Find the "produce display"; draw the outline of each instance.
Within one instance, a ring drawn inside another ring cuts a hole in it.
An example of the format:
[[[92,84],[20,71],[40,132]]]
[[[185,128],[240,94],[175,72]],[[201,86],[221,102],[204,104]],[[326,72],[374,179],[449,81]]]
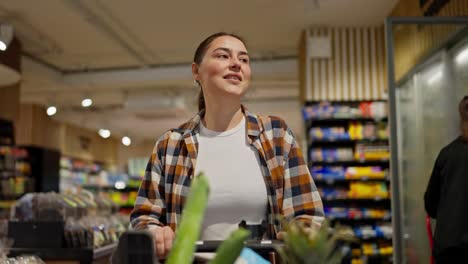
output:
[[[116,243],[120,235],[126,230],[129,221],[128,217],[118,214],[118,206],[105,196],[96,196],[89,192],[84,191],[78,194],[60,194],[52,192],[48,193],[28,193],[18,200],[14,208],[14,213],[11,218],[15,221],[23,222],[38,221],[57,221],[65,223],[64,238],[66,247],[83,248],[98,248],[108,244]]]

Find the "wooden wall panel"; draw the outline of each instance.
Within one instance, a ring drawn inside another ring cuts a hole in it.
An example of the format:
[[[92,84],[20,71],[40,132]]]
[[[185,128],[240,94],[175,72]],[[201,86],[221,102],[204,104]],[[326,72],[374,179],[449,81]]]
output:
[[[308,31],[309,36],[328,36],[331,40],[331,58],[312,58],[305,62],[310,64],[310,70],[308,73],[311,79],[310,85],[304,88],[305,100],[373,100],[386,98],[385,89],[385,74],[386,68],[385,66],[384,29],[382,25],[377,27],[329,27],[313,28]],[[314,49],[309,44],[307,48]]]
[[[45,113],[45,109],[37,105],[31,104],[20,104],[20,110],[19,121],[16,128],[17,145],[30,145],[48,148],[51,149],[60,150],[62,142],[62,125],[58,122],[52,119]]]
[[[118,162],[119,147],[120,142],[119,139],[113,138],[104,139],[99,136],[96,131],[91,130],[59,122],[54,120],[47,115],[45,109],[41,106],[30,104],[21,104],[20,109],[20,116],[16,132],[17,144],[22,145],[30,145],[59,150],[64,155],[83,159],[103,162],[109,164],[115,164]]]
[[[0,87],[0,118],[6,119],[14,122],[16,128],[16,122],[19,118],[19,114],[20,108],[19,110],[20,98],[20,83],[4,87]]]
[[[140,158],[149,159],[156,142],[156,140],[145,140],[141,142],[133,142],[131,146],[125,146],[121,144],[119,146],[118,160],[119,168],[121,171],[125,171],[128,161],[131,158]]]
[[[105,139],[100,137],[96,131],[86,129],[71,125],[66,124],[65,127],[64,138],[64,142],[61,150],[63,154],[72,157],[80,158],[86,160],[98,161],[110,164],[116,164],[118,160],[119,145],[120,143],[118,139],[112,138]]]
[[[395,76],[397,81],[405,75],[405,74],[419,63],[423,57],[427,55],[432,49],[437,47],[458,28],[454,25],[426,25],[422,26],[410,25],[397,25],[394,29],[395,53]],[[391,16],[422,16],[425,12],[419,5],[419,0],[400,0],[390,15]],[[450,0],[437,14],[437,16],[468,16],[468,0]]]

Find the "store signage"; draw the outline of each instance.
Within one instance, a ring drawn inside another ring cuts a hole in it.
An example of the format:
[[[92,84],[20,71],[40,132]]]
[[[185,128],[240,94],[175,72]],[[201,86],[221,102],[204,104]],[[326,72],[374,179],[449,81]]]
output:
[[[448,3],[451,1],[449,0],[420,0],[420,6],[423,12],[424,16],[433,16],[437,15],[442,8]]]

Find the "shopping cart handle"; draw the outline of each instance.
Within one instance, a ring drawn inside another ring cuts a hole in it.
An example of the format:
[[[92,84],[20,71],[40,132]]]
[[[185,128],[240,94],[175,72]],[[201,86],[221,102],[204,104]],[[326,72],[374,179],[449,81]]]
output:
[[[112,264],[159,264],[156,256],[154,252],[153,244],[153,240],[151,236],[145,231],[139,231],[134,230],[126,232],[120,237],[117,249],[113,253],[111,261]]]

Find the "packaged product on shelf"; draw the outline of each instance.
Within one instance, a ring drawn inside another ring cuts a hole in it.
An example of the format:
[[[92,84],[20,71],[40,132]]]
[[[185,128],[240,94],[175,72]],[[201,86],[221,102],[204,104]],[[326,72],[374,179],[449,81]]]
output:
[[[353,230],[356,236],[363,239],[367,239],[377,237],[376,232],[376,230],[370,225],[365,225],[363,226],[355,227]]]
[[[376,128],[375,124],[371,123],[366,123],[363,125],[362,134],[362,138],[367,139],[372,139],[376,138]]]
[[[379,250],[378,246],[374,243],[363,243],[361,247],[362,249],[363,255],[368,256],[377,255],[379,254]]]
[[[393,233],[393,229],[391,225],[392,224],[380,224],[375,227],[376,232],[376,236],[378,237],[389,238],[387,239],[392,238]]]
[[[388,139],[389,137],[389,128],[388,123],[379,122],[381,123],[377,123],[377,138],[382,139]]]
[[[387,209],[374,209],[367,208],[363,209],[363,216],[368,218],[379,219],[389,219],[391,216],[391,211]]]
[[[346,188],[318,188],[318,190],[322,198],[326,200],[340,199],[344,199],[348,198],[348,192]]]
[[[346,168],[345,174],[345,178],[348,179],[361,179],[365,178],[372,179],[383,179],[386,177],[387,171],[382,168],[378,166],[365,166],[351,167],[351,166]]]
[[[346,208],[332,207],[325,207],[324,209],[325,215],[329,218],[346,218],[348,215],[348,211]]]
[[[314,179],[325,180],[345,179],[345,174],[344,167],[340,166],[313,166],[311,169],[311,174]]]
[[[356,182],[352,182],[354,183],[350,183],[350,185],[348,193],[348,197],[353,198],[371,199],[378,198],[386,198],[388,197],[388,193],[387,186],[385,183],[378,183]]]
[[[351,219],[359,219],[363,218],[364,214],[362,209],[354,208],[349,208],[347,214],[348,212],[347,217]]]
[[[361,116],[362,117],[371,117],[370,104],[370,102],[363,102],[359,103],[359,108]]]
[[[355,150],[354,157],[357,160],[388,160],[390,157],[389,146],[387,145],[378,145],[360,144],[356,144]]]
[[[335,118],[342,118],[344,119],[349,118],[353,118],[357,116],[358,116],[358,112],[356,108],[351,107],[347,105],[334,105],[334,106],[336,110],[333,116]]]
[[[350,139],[355,140],[361,140],[363,137],[362,128],[362,124],[358,122],[351,122],[349,126],[348,131],[350,138]]]
[[[307,120],[317,118],[332,117],[334,113],[335,110],[333,106],[328,103],[324,102],[322,103],[304,107],[302,112],[304,120]]]
[[[311,128],[309,133],[312,140],[326,140],[330,141],[341,140],[349,140],[349,136],[344,127],[334,127],[318,128],[312,127],[314,128]]]
[[[378,102],[372,102],[370,105],[370,113],[372,117],[377,119],[381,119],[387,116],[388,115],[387,110],[387,105],[385,102],[381,102],[377,101]]]

